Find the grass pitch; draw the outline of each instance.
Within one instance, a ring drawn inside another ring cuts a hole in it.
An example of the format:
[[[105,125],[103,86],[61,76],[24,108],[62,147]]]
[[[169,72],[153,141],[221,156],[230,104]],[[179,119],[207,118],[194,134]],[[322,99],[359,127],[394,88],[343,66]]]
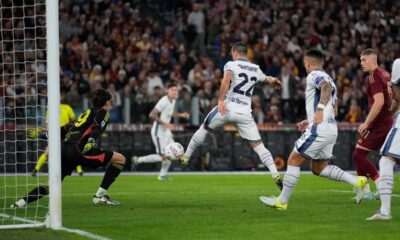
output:
[[[67,177],[63,185],[63,225],[68,228],[83,230],[112,239],[280,239],[363,239],[396,239],[400,234],[400,199],[398,195],[400,186],[400,175],[395,175],[395,186],[392,207],[393,220],[384,222],[368,222],[364,220],[379,209],[380,202],[375,200],[367,200],[358,205],[354,203],[352,189],[345,183],[335,182],[303,173],[295,190],[287,211],[279,211],[263,206],[257,198],[261,195],[277,195],[279,191],[272,181],[270,175],[175,175],[168,181],[158,181],[155,176],[120,176],[108,192],[112,198],[121,202],[120,206],[98,206],[91,203],[92,196],[97,189],[102,177],[87,176],[81,177]],[[25,229],[23,230],[0,230],[0,239],[30,239],[84,239],[86,238],[61,231],[52,231],[45,229]]]

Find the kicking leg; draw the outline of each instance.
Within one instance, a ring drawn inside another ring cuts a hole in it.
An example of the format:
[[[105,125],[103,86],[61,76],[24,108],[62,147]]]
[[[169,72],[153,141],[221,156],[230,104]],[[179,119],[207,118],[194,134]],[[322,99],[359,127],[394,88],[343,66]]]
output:
[[[192,155],[204,142],[207,136],[208,132],[203,123],[200,127],[192,137],[186,150],[186,151],[180,160],[183,163],[187,163]]]
[[[300,167],[302,163],[307,159],[296,151],[294,149],[289,157],[287,170],[284,176],[283,183],[283,188],[279,197],[278,198],[274,197],[260,197],[261,202],[271,207],[283,210],[287,210],[287,205],[291,196],[293,190],[297,184],[300,176]]]
[[[355,163],[358,177],[359,176],[363,176],[370,177],[375,182],[376,188],[377,190],[379,187],[379,183],[380,179],[379,174],[374,164],[368,159],[368,155],[371,150],[368,149],[361,146],[357,144],[357,145],[353,153],[353,160]]]
[[[266,148],[262,142],[263,141],[251,141],[250,144],[253,149],[258,155],[260,159],[263,163],[269,170],[270,171],[275,182],[282,191],[283,184],[282,186],[282,180],[278,172],[270,151]]]

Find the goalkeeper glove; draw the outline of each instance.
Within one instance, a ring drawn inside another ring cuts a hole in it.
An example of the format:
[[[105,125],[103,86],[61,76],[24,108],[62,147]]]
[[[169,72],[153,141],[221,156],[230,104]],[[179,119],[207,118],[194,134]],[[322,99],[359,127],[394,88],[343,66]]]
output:
[[[83,149],[82,154],[84,154],[88,152],[92,149],[97,147],[97,143],[96,142],[93,138],[89,138]]]
[[[42,139],[46,139],[48,138],[47,131],[43,128],[28,128],[26,131],[27,138],[30,139],[38,139],[38,138]]]

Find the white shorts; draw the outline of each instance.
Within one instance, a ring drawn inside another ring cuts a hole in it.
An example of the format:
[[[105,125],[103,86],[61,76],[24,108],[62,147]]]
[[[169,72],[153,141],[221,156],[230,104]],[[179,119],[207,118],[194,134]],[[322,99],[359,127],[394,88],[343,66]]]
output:
[[[381,148],[380,153],[383,156],[390,156],[396,158],[399,162],[400,160],[400,113],[398,113],[393,125],[386,138],[384,143]]]
[[[253,117],[251,113],[245,114],[238,113],[230,111],[228,111],[223,115],[220,114],[217,107],[214,107],[206,117],[204,123],[204,128],[213,130],[223,126],[224,124],[229,123],[235,124],[236,127],[240,134],[242,138],[251,141],[261,141],[261,137]]]
[[[330,160],[333,156],[333,148],[336,141],[337,135],[337,128],[336,124],[325,124],[316,126],[314,125],[308,127],[301,137],[295,142],[294,150],[302,155],[307,158],[313,160]]]
[[[154,145],[155,145],[156,153],[162,155],[165,153],[165,147],[169,144],[175,141],[174,140],[172,137],[167,136],[157,137],[155,134],[151,134]]]

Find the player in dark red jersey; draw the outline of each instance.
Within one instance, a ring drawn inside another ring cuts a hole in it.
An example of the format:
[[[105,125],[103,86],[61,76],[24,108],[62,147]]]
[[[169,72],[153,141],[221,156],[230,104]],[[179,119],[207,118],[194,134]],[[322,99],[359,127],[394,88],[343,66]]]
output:
[[[369,112],[364,122],[359,126],[358,131],[360,136],[353,154],[353,159],[355,163],[358,176],[367,176],[374,180],[377,190],[379,187],[379,183],[380,179],[379,174],[374,164],[368,160],[368,155],[371,150],[379,150],[383,144],[389,131],[393,123],[393,116],[390,111],[391,99],[389,88],[390,88],[390,74],[386,71],[378,66],[377,60],[378,54],[374,49],[366,49],[362,51],[360,60],[363,71],[369,73],[367,80],[367,87]],[[365,191],[369,192],[368,186]]]
[[[109,165],[99,188],[92,200],[94,204],[101,204],[116,205],[120,203],[110,199],[107,193],[108,189],[118,176],[125,165],[126,160],[124,156],[120,153],[107,150],[98,147],[98,142],[101,132],[105,130],[109,119],[109,111],[111,107],[111,95],[107,90],[101,89],[97,89],[93,94],[92,103],[93,107],[82,113],[69,127],[61,146],[61,157],[62,181],[67,175],[71,175],[72,171],[79,165],[96,168],[102,166]],[[48,194],[48,186],[39,186],[32,190],[28,195],[14,203],[11,207],[16,208],[25,207],[27,203],[35,201]]]

